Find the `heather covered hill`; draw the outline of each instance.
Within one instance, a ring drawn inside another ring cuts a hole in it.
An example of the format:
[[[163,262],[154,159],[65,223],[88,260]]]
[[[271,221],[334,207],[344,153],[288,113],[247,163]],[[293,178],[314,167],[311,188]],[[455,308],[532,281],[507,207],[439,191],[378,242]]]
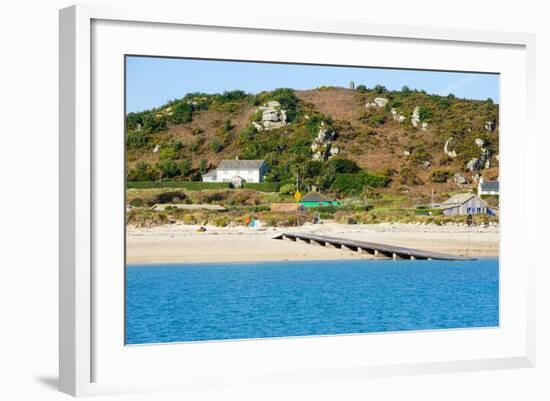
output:
[[[254,95],[238,91],[215,94],[193,93],[155,109],[127,115],[126,133],[127,149],[127,180],[132,181],[156,181],[163,180],[200,181],[201,174],[214,167],[223,159],[264,159],[269,167],[267,179],[290,191],[294,190],[297,176],[302,191],[313,188],[339,196],[406,195],[411,203],[424,201],[433,189],[437,195],[475,187],[480,176],[490,180],[498,176],[498,106],[489,99],[482,101],[432,95],[405,87],[400,91],[389,91],[381,86],[366,88],[360,85],[355,90],[331,87],[322,87],[310,90],[279,89]]]

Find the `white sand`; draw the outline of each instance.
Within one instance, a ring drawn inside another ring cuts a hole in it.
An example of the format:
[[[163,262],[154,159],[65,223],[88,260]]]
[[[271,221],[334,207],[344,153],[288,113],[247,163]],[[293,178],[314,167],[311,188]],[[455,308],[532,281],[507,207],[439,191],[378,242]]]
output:
[[[189,263],[212,262],[266,261],[298,260],[369,259],[370,255],[349,250],[326,247],[287,240],[274,240],[273,236],[284,231],[293,231],[308,232],[420,249],[459,255],[483,256],[498,256],[499,230],[498,226],[481,227],[467,227],[454,225],[442,226],[411,224],[345,225],[335,223],[327,223],[318,225],[308,224],[295,228],[270,228],[258,230],[244,227],[220,228],[208,226],[206,232],[196,232],[198,226],[178,224],[160,226],[146,229],[129,227],[127,234],[127,263],[158,263],[167,262]]]

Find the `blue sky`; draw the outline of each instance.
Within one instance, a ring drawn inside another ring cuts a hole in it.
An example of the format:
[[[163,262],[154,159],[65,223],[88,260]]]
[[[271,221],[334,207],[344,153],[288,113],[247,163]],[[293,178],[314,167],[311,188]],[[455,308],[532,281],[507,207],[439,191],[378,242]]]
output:
[[[227,61],[217,61],[131,56],[126,58],[126,90],[127,112],[140,111],[160,106],[170,100],[182,97],[191,92],[219,93],[229,90],[240,89],[250,93],[256,93],[281,87],[289,87],[295,89],[310,89],[325,85],[348,87],[350,81],[371,87],[379,83],[391,90],[397,90],[406,85],[413,89],[422,89],[431,94],[447,95],[451,93],[460,98],[481,99],[492,98],[495,102],[499,103],[499,76],[494,74],[487,74],[423,71],[307,65],[279,64]]]

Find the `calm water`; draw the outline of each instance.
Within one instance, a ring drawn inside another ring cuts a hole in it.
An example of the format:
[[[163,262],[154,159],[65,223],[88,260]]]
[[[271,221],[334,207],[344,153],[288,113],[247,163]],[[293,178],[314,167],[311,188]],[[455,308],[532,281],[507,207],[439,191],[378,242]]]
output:
[[[310,335],[379,332],[388,331],[499,326],[498,258],[464,262],[432,261],[328,261],[251,263],[235,264],[129,265],[126,271],[127,280],[126,309],[126,343],[133,344]]]

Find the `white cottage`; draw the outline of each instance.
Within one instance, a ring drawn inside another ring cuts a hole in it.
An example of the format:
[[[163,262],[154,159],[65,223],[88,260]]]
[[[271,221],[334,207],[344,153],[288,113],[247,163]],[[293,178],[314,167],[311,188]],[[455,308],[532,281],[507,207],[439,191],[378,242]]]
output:
[[[267,164],[262,160],[222,160],[216,170],[211,170],[202,176],[202,182],[229,182],[233,183],[237,182],[241,185],[246,182],[251,183],[256,183],[263,182],[264,178],[267,173]]]

